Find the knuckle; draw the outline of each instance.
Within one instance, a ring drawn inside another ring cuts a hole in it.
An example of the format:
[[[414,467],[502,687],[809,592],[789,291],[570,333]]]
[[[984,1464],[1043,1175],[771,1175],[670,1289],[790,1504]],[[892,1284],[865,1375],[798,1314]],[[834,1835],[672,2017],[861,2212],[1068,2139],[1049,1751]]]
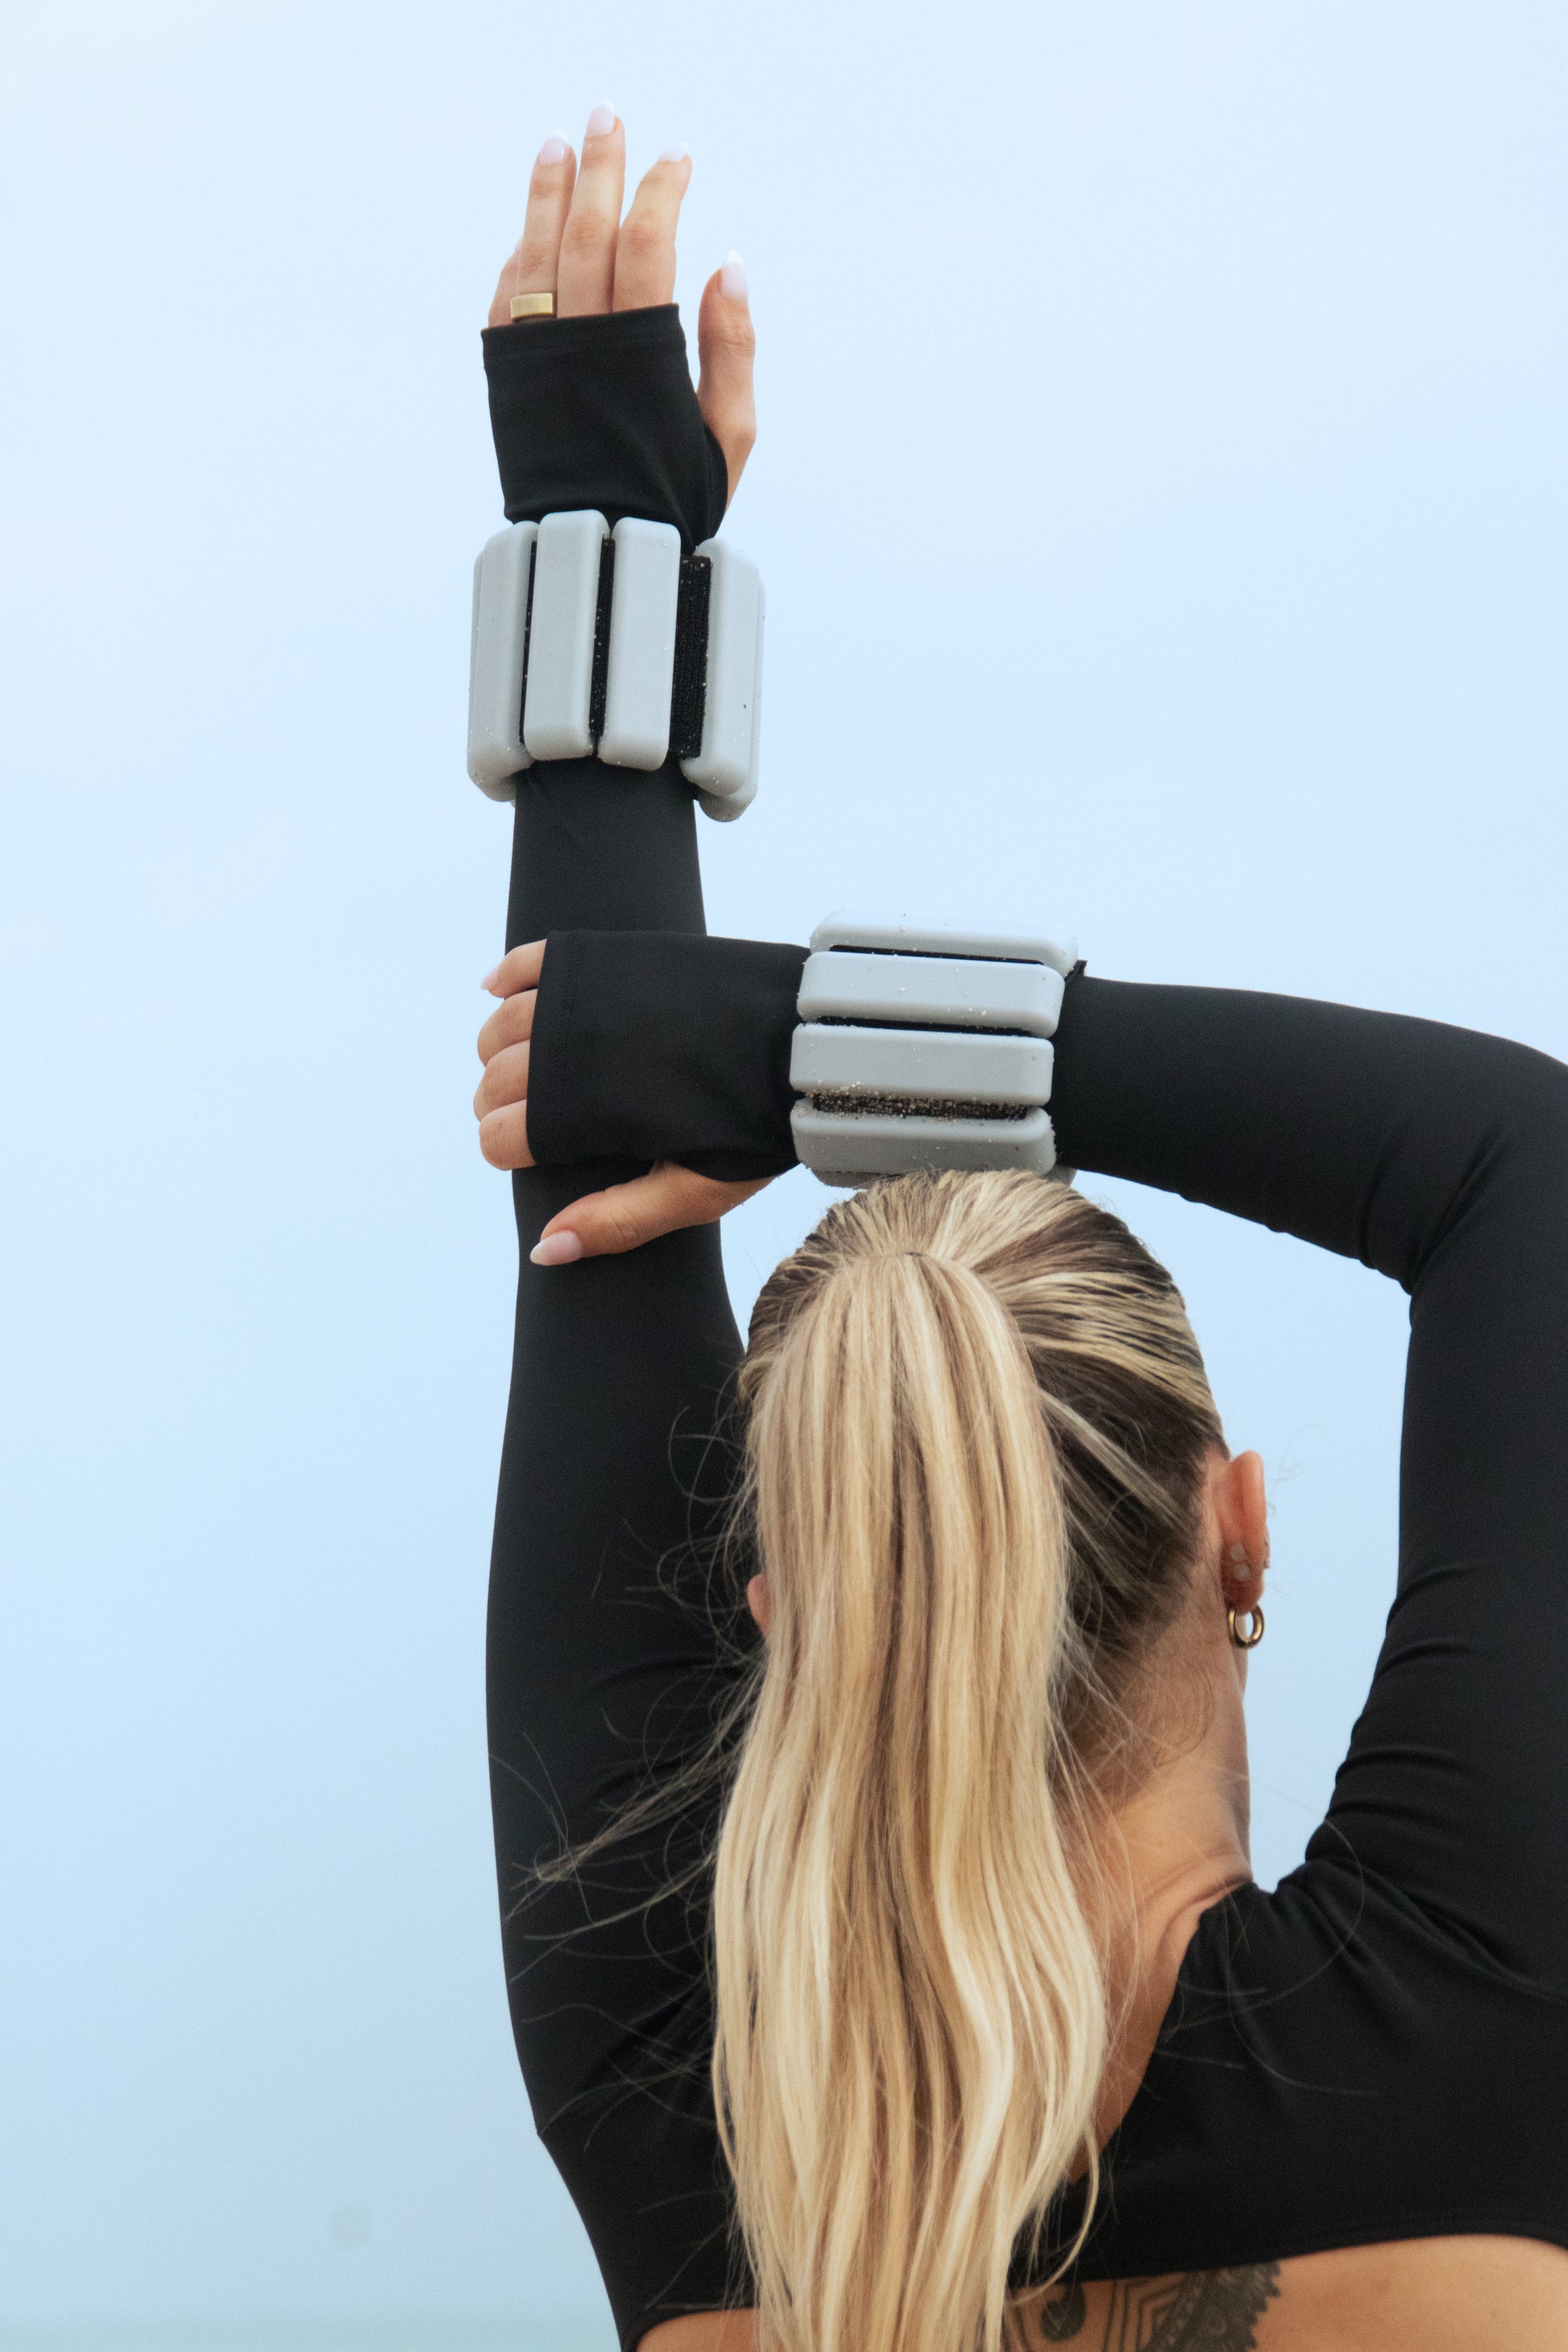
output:
[[[754,358],[757,341],[755,329],[748,311],[731,304],[720,305],[710,331],[713,344],[723,351],[727,357],[750,361]]]
[[[517,286],[525,286],[528,279],[552,270],[557,248],[555,240],[541,232],[533,232],[525,237],[518,255],[515,274]]]
[[[492,1055],[487,1066],[475,1097],[476,1108],[482,1105],[484,1110],[497,1109],[511,1106],[527,1096],[527,1069],[526,1059],[520,1066],[517,1047],[506,1046]]]
[[[614,223],[603,213],[584,207],[574,209],[563,234],[560,253],[568,260],[599,258],[611,245],[615,235]]]
[[[651,214],[634,210],[620,229],[618,243],[618,256],[636,263],[655,262],[662,257],[668,242],[662,223]]]
[[[602,1238],[601,1246],[611,1252],[623,1253],[637,1246],[643,1236],[639,1222],[628,1210],[619,1204],[606,1207],[602,1213],[600,1223]]]

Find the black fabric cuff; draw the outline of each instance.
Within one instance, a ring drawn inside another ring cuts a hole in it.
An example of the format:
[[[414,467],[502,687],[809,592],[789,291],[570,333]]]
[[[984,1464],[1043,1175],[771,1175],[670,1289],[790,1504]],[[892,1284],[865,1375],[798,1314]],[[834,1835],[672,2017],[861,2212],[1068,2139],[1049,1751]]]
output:
[[[540,1166],[610,1156],[649,1161],[667,1158],[721,1181],[776,1176],[794,1164],[789,1066],[801,973],[807,951],[804,947],[675,933],[566,930],[549,932],[532,1032],[528,1106],[530,1147]]]
[[[511,520],[541,520],[546,513],[597,508],[612,527],[626,514],[671,524],[679,530],[686,552],[718,530],[726,509],[728,484],[724,457],[700,414],[677,305],[557,320],[523,320],[481,332],[492,426],[507,516]]]

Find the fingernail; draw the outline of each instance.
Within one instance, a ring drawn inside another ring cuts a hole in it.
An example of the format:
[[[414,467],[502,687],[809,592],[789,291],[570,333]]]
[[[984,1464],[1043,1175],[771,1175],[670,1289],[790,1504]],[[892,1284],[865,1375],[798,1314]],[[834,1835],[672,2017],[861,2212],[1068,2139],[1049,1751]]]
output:
[[[727,256],[721,271],[721,290],[727,299],[744,301],[748,295],[748,282],[744,265],[738,252],[731,250]]]
[[[493,992],[500,975],[500,967],[499,965],[485,975],[480,983],[481,990]]]
[[[542,142],[537,160],[540,164],[546,165],[555,164],[563,160],[570,151],[567,140],[562,134],[551,134]]]
[[[672,143],[660,152],[657,160],[665,163],[678,163],[688,160],[690,150],[682,142],[676,142]]]
[[[612,131],[616,126],[616,117],[614,107],[606,103],[601,103],[594,108],[587,120],[586,135],[590,137],[603,136]]]
[[[530,1253],[531,1263],[544,1266],[565,1265],[580,1260],[584,1255],[583,1243],[574,1232],[564,1230],[542,1238]]]

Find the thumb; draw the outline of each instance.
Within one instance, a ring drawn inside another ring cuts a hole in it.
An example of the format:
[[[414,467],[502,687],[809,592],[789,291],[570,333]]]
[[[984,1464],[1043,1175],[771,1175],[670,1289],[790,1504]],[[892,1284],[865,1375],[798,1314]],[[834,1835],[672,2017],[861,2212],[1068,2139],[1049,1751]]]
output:
[[[732,499],[756,436],[753,378],[755,337],[750,314],[746,274],[738,254],[732,253],[705,286],[700,308],[698,332],[700,361],[699,404],[704,420],[719,444],[726,462],[729,499]]]
[[[593,1255],[624,1253],[670,1232],[715,1221],[763,1186],[767,1179],[731,1183],[708,1179],[673,1162],[659,1162],[646,1175],[580,1198],[549,1221],[531,1255],[531,1263],[545,1266],[566,1265]]]

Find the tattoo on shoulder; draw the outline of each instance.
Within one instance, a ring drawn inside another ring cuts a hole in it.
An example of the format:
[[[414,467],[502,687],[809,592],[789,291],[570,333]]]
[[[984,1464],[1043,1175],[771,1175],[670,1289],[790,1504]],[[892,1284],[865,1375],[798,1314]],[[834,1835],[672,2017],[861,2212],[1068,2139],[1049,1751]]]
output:
[[[1279,2263],[1267,2263],[1144,2281],[1114,2283],[1098,2352],[1254,2352],[1257,2324],[1269,2300],[1279,2294]],[[1089,2352],[1088,2300],[1081,2285],[1063,2285],[1037,2308],[1034,2334],[1041,2345],[1080,2343],[1081,2352]]]

